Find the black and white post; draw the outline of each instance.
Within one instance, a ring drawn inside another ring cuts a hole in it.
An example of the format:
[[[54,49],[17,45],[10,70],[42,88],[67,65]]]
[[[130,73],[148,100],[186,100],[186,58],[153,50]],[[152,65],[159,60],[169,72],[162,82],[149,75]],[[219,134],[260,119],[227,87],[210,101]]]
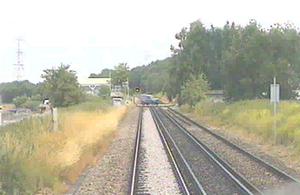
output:
[[[270,86],[271,94],[270,92],[271,97],[270,98],[272,104],[273,102],[274,108],[274,144],[276,144],[277,136],[277,126],[276,121],[277,123],[276,119],[277,121],[276,115],[277,109],[276,111],[277,107],[277,103],[279,103],[279,93],[280,87],[279,89],[279,84],[276,84],[276,77],[274,77],[274,84],[271,84]]]

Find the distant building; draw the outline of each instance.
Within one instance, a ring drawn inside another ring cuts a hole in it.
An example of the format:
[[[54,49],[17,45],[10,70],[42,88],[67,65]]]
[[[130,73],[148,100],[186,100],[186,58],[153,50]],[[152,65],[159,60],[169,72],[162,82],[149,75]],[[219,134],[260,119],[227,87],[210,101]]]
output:
[[[225,98],[224,97],[224,91],[222,90],[212,90],[206,93],[206,94],[208,98],[208,100],[214,103],[219,102],[223,102]]]
[[[99,93],[99,89],[102,87],[106,86],[110,86],[111,78],[78,78],[79,85],[83,88],[85,92],[94,95],[98,95]]]

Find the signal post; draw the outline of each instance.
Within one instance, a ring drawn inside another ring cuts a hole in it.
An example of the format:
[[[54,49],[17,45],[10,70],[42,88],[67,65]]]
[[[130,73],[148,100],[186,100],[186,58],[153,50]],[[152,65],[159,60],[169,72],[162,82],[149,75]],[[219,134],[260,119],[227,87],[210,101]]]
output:
[[[140,94],[141,90],[139,87],[136,87],[135,90],[135,94],[133,96],[133,101],[136,106],[136,103],[135,98],[137,94]]]

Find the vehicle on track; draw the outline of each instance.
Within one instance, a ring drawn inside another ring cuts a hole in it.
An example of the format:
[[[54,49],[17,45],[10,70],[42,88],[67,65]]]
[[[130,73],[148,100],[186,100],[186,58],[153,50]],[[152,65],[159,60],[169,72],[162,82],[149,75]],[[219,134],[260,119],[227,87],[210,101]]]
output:
[[[153,104],[157,105],[161,103],[158,98],[151,98],[152,100],[152,104]]]
[[[157,98],[155,98],[151,95],[150,95],[145,94],[141,96],[141,104],[144,105],[157,105],[163,103]]]
[[[150,95],[142,95],[141,98],[141,104],[144,105],[148,105],[152,104],[152,96]]]

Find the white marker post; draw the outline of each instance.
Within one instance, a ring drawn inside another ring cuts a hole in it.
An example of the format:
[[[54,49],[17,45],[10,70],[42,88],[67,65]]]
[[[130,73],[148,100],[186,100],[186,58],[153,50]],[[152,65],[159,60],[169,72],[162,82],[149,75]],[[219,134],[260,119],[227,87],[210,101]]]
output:
[[[276,117],[276,107],[278,102],[279,104],[279,93],[280,87],[279,89],[279,84],[276,84],[276,77],[274,77],[274,84],[272,84],[270,85],[271,95],[270,93],[271,97],[270,96],[271,103],[275,104],[274,105],[274,144],[276,144],[277,137],[277,133],[276,120],[277,120]]]
[[[58,115],[57,108],[53,108],[52,116],[53,122],[53,131],[57,131],[58,129]]]

